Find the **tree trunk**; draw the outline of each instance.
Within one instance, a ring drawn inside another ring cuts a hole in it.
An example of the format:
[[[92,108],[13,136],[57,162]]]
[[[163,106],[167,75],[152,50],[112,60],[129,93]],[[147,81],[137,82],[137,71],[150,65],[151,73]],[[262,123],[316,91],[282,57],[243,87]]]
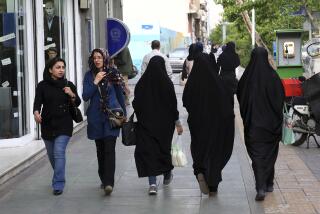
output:
[[[306,10],[306,14],[309,19],[311,24],[316,30],[320,31],[320,27],[319,26],[316,22],[315,18],[313,17],[312,13],[308,8],[306,1],[304,1],[304,6]]]
[[[256,30],[255,32],[255,43],[259,46],[263,47],[267,50],[268,54],[268,57],[270,65],[275,69],[276,69],[276,65],[273,59],[273,55],[270,51],[267,46],[262,39],[260,35]],[[245,25],[247,29],[251,36],[252,30],[252,23],[249,16],[248,11],[243,11],[241,14],[243,19],[245,23]],[[241,0],[236,0],[236,2],[238,5],[242,5],[243,3],[243,1]]]

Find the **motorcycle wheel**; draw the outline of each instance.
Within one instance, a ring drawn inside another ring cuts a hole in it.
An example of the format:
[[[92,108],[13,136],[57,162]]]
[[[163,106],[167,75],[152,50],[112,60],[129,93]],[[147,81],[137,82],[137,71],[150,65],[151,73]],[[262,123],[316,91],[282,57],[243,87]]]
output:
[[[295,142],[292,144],[291,145],[295,146],[299,146],[303,144],[306,140],[307,138],[307,134],[305,133],[298,133],[296,132],[294,133],[295,137]]]

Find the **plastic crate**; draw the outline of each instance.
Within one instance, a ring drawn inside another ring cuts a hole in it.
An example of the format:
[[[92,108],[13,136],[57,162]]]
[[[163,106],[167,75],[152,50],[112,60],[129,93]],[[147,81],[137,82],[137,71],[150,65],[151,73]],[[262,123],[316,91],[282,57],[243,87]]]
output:
[[[295,78],[292,78],[288,79],[282,79],[282,83],[284,87],[285,92],[285,96],[288,97],[298,96],[302,96],[302,92],[301,81],[298,80],[300,79]]]

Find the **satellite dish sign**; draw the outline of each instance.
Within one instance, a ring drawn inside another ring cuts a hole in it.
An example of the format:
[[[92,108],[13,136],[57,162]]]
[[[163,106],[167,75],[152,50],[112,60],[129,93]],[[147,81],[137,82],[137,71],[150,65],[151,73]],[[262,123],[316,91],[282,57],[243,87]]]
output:
[[[111,58],[115,57],[115,56],[123,50],[128,44],[130,40],[130,33],[128,27],[121,20],[114,18],[107,18],[105,23],[106,35],[106,44],[108,52]]]

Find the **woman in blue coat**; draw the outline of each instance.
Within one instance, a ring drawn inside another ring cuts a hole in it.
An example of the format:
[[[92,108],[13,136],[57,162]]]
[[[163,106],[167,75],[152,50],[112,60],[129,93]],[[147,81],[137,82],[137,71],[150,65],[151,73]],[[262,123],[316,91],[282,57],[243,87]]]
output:
[[[101,186],[104,190],[106,195],[110,195],[113,190],[114,185],[115,163],[115,150],[116,140],[119,135],[120,127],[113,127],[109,120],[109,114],[105,107],[109,109],[117,109],[119,114],[126,116],[126,112],[124,98],[123,84],[122,79],[118,71],[110,66],[108,66],[108,55],[105,49],[94,49],[89,58],[89,66],[90,70],[85,74],[83,85],[83,92],[82,97],[84,101],[89,101],[89,106],[86,113],[87,115],[87,120],[88,124],[87,129],[88,138],[91,140],[95,140],[97,150],[98,166],[98,172],[101,182]]]

